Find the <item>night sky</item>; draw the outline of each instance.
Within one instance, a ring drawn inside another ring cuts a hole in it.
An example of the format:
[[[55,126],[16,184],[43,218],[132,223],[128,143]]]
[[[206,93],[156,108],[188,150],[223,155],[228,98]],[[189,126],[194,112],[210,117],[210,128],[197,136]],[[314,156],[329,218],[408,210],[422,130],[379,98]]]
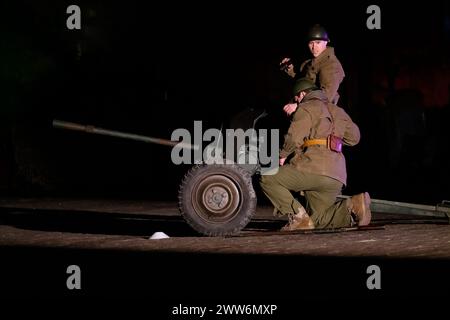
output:
[[[349,176],[345,195],[368,190],[374,198],[429,204],[450,198],[449,133],[448,128],[450,91],[450,5],[444,1],[429,1],[419,4],[399,3],[275,2],[243,4],[237,1],[191,2],[164,2],[124,1],[113,4],[108,1],[7,1],[1,3],[0,79],[1,83],[0,108],[0,190],[3,194],[18,196],[65,196],[166,199],[175,201],[179,182],[190,166],[176,166],[171,163],[169,147],[53,129],[52,119],[84,123],[111,129],[168,139],[175,128],[192,128],[194,120],[204,120],[204,127],[228,127],[235,114],[249,109],[269,111],[269,116],[259,125],[269,128],[285,128],[289,122],[280,110],[289,98],[291,80],[278,69],[279,60],[288,55],[298,63],[309,57],[304,36],[309,26],[318,22],[327,29],[338,57],[347,74],[340,88],[341,99],[338,104],[348,112],[361,129],[362,139],[359,145],[345,151]],[[66,7],[75,3],[81,7],[81,30],[68,30]],[[372,3],[381,7],[381,30],[368,30],[366,9]]]

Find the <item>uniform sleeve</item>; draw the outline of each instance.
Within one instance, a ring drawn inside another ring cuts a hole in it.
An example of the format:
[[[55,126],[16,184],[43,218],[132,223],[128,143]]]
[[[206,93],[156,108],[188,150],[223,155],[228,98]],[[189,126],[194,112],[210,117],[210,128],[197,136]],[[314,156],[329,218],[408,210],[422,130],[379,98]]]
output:
[[[333,111],[334,125],[334,132],[337,136],[342,138],[344,144],[348,146],[353,146],[359,143],[360,139],[360,131],[358,127],[352,120],[350,116],[346,113],[344,109],[331,104],[329,104],[329,110]]]
[[[339,86],[342,81],[344,77],[344,73],[343,69],[341,65],[338,61],[332,61],[326,65],[321,68],[319,75],[319,81],[322,89],[325,93],[329,101],[331,102],[337,93]]]
[[[346,128],[343,139],[344,144],[349,146],[353,146],[359,143],[360,139],[360,131],[357,125],[350,119],[347,122]]]
[[[310,113],[300,106],[295,113],[287,133],[284,138],[284,142],[282,150],[280,152],[280,158],[285,158],[292,153],[304,143],[305,138],[309,136],[312,124],[312,119]]]
[[[360,139],[360,132],[359,127],[355,124],[347,113],[341,109],[341,111],[343,115],[341,119],[338,121],[342,121],[341,124],[344,129],[344,132],[342,140],[343,140],[344,144],[349,146],[353,146],[359,143]]]
[[[303,71],[306,65],[311,62],[311,59],[306,59],[308,60],[303,61],[300,66],[299,70],[302,71]]]

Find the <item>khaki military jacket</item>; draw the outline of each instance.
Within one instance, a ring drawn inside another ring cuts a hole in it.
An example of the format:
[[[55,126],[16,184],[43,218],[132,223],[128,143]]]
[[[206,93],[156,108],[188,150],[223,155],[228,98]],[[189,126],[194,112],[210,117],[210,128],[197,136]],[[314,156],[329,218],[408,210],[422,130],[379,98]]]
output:
[[[290,161],[289,165],[295,166],[298,170],[315,174],[327,176],[340,181],[345,185],[347,177],[345,158],[343,154],[328,149],[326,145],[314,145],[303,149],[302,146],[306,140],[315,139],[325,139],[332,133],[333,127],[331,115],[333,115],[334,125],[334,134],[342,139],[344,145],[351,146],[356,145],[360,139],[360,132],[358,127],[352,120],[348,114],[341,108],[328,102],[327,98],[322,90],[316,90],[309,93],[305,96],[294,114],[289,128],[284,141],[283,147],[280,153],[280,158],[285,158],[295,153]]]
[[[334,54],[334,48],[328,46],[318,57],[307,60],[300,65],[300,75],[309,79],[317,85],[321,89],[324,91],[329,101],[335,104],[339,98],[338,89],[345,76],[343,68],[340,62]]]

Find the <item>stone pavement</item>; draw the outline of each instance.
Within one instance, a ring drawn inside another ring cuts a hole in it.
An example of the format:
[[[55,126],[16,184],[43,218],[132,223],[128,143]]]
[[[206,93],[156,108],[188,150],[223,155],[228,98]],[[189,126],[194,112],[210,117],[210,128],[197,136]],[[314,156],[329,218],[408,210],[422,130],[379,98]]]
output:
[[[181,218],[174,203],[153,202],[82,200],[23,199],[18,201],[0,201],[0,206],[3,211],[0,215],[0,246],[21,246],[84,249],[100,249],[141,251],[199,253],[294,255],[321,256],[407,258],[450,259],[450,225],[439,219],[426,219],[414,217],[392,216],[374,213],[373,225],[380,228],[321,233],[305,232],[282,233],[276,232],[285,221],[272,217],[270,207],[259,207],[255,218],[238,236],[209,238],[196,234]],[[149,240],[150,235],[158,231],[166,233],[171,238],[159,240]]]
[[[158,300],[178,302],[189,300],[221,302],[231,298],[226,292],[233,292],[232,298],[242,301],[280,301],[280,292],[286,292],[296,287],[301,288],[296,296],[302,295],[304,299],[346,299],[349,293],[357,298],[430,297],[450,298],[450,226],[445,220],[374,213],[373,226],[367,229],[342,231],[281,233],[277,231],[285,222],[271,216],[271,207],[259,207],[256,216],[239,235],[231,237],[207,237],[196,234],[181,218],[174,203],[139,201],[36,199],[2,199],[0,203],[0,293],[9,297],[69,297],[73,296],[135,298],[145,297]],[[80,294],[66,289],[67,269],[69,265],[78,265],[82,271],[84,287]],[[367,288],[370,266],[380,267],[382,277],[381,291],[372,291]],[[171,238],[151,241],[149,236],[158,231],[164,232]]]

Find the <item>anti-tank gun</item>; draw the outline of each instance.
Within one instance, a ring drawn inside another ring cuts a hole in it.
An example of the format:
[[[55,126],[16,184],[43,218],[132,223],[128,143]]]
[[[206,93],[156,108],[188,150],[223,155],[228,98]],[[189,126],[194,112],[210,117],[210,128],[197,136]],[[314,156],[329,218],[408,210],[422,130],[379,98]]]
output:
[[[262,172],[259,153],[258,136],[255,129],[257,121],[266,115],[265,111],[253,120],[253,126],[250,130],[232,131],[236,135],[231,137],[234,142],[238,131],[238,143],[231,148],[234,152],[224,152],[224,145],[230,146],[223,138],[221,130],[216,129],[216,139],[203,150],[201,144],[194,144],[122,132],[86,125],[58,120],[53,120],[53,127],[60,129],[79,131],[87,133],[126,139],[172,147],[172,154],[176,155],[182,152],[192,152],[203,155],[203,159],[195,159],[194,165],[186,174],[182,180],[179,188],[178,201],[179,210],[186,222],[199,233],[210,236],[222,236],[236,234],[247,225],[255,214],[257,201],[252,182],[252,176]],[[232,134],[227,130],[227,138]]]

